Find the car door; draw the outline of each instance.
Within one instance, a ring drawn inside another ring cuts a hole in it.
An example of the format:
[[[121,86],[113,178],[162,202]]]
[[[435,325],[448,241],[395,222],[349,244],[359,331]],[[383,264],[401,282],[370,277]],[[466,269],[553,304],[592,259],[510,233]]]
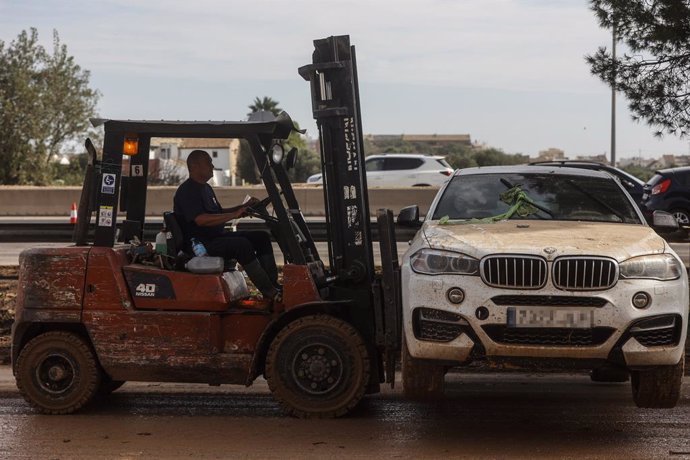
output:
[[[381,187],[384,183],[383,168],[384,170],[384,158],[378,157],[376,158],[370,158],[365,161],[365,167],[367,179],[367,183],[368,187]]]

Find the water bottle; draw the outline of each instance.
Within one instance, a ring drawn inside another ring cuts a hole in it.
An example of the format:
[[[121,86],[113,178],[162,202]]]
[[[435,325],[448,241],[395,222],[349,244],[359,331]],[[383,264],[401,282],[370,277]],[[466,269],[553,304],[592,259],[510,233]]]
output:
[[[206,249],[204,245],[197,239],[192,237],[191,241],[192,245],[192,249],[196,257],[200,257],[207,256],[208,254]]]
[[[165,227],[156,235],[155,242],[155,249],[156,253],[164,255],[168,254],[167,253],[167,235],[166,228]]]

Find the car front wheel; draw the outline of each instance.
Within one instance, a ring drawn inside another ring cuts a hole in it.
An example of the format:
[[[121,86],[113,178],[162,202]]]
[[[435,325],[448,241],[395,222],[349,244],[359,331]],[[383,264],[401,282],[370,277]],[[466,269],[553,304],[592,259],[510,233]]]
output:
[[[660,366],[647,370],[631,371],[631,379],[633,398],[637,406],[643,408],[670,408],[675,407],[679,399],[684,371],[685,359],[683,355],[680,360],[676,365],[666,366]]]
[[[403,336],[402,349],[401,366],[403,393],[405,397],[412,399],[434,399],[441,398],[444,393],[444,385],[445,367],[432,361],[416,359],[411,356],[408,350],[405,340]]]
[[[688,211],[679,209],[675,209],[671,211],[671,213],[676,219],[679,225],[686,225],[684,226],[690,225],[690,214]]]

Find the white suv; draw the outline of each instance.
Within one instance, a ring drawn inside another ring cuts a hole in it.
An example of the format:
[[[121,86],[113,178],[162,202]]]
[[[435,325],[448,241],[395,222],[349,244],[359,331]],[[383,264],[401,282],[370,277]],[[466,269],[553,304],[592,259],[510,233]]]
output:
[[[443,157],[423,154],[390,153],[390,154],[371,155],[366,158],[365,165],[368,187],[403,187],[426,186],[440,187],[452,175],[453,170]],[[306,183],[320,184],[324,181],[320,173],[309,177]]]
[[[617,180],[598,171],[532,166],[468,168],[457,172],[438,193],[421,228],[403,257],[402,269],[404,336],[402,373],[404,392],[410,396],[427,396],[442,392],[444,372],[451,366],[470,363],[473,359],[486,359],[492,363],[609,370],[626,380],[631,375],[634,402],[641,407],[673,407],[678,401],[683,373],[688,314],[688,277],[684,265],[668,244],[651,229]],[[402,211],[397,222],[411,225],[419,222],[414,206]],[[658,212],[654,217],[657,227],[676,225],[671,214]]]

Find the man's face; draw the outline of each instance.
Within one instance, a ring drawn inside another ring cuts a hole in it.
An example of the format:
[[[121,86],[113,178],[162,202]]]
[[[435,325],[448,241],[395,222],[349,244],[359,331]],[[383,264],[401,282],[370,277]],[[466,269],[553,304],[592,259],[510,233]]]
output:
[[[214,168],[212,161],[209,155],[207,155],[201,158],[200,158],[196,166],[198,172],[199,178],[206,182],[206,181],[210,180],[213,176],[213,172]]]

